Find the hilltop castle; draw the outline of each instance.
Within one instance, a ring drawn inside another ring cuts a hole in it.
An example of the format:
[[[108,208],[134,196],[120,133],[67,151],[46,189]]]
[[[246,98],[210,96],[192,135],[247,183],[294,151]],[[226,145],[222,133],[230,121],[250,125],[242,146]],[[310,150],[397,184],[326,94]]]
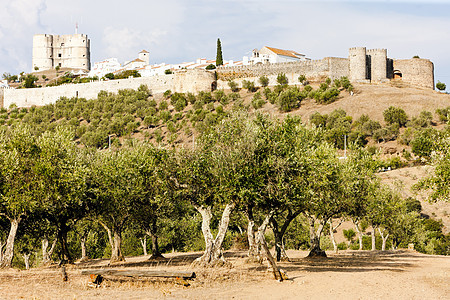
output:
[[[395,59],[387,58],[387,49],[367,49],[364,47],[349,48],[349,58],[328,57],[318,60],[312,60],[278,63],[263,63],[233,67],[220,67],[217,71],[221,80],[235,80],[239,81],[244,78],[256,79],[263,75],[268,76],[271,82],[276,82],[276,78],[277,74],[282,73],[286,74],[291,82],[297,82],[298,75],[305,75],[309,81],[322,81],[328,77],[332,79],[337,79],[344,76],[348,77],[352,82],[361,83],[380,83],[387,82],[391,80],[400,80],[414,86],[434,89],[434,65],[430,60],[418,58],[404,59]]]
[[[90,41],[86,34],[60,35],[38,34],[33,36],[33,52],[32,61],[33,69],[46,70],[54,68],[58,66],[60,67],[78,69],[90,70]]]

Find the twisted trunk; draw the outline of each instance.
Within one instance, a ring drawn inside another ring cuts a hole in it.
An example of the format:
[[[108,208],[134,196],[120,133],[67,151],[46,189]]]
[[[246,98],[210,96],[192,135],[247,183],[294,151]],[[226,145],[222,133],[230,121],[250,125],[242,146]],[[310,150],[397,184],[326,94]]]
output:
[[[309,257],[326,257],[326,255],[325,251],[320,248],[320,240],[321,236],[324,226],[325,223],[326,225],[327,220],[323,220],[320,222],[317,231],[315,228],[315,218],[311,216],[308,216],[309,221],[310,225],[310,252],[308,256]]]
[[[105,228],[106,232],[107,230],[108,238],[111,248],[111,254],[110,263],[120,262],[121,261],[125,261],[125,259],[122,253],[121,248],[121,232],[119,228],[111,229],[104,223],[102,222],[98,222]]]
[[[376,226],[374,225],[372,225],[371,240],[371,249],[372,251],[376,250],[376,235],[375,237]]]
[[[60,243],[61,248],[60,251],[60,258],[62,261],[66,261],[71,263],[73,260],[72,261],[72,257],[70,254],[67,242],[67,233],[69,229],[65,226],[61,226],[61,227],[58,232],[58,239]]]
[[[57,237],[55,237],[52,243],[50,250],[48,252],[47,249],[49,244],[49,240],[46,238],[45,237],[42,241],[42,254],[43,258],[42,260],[42,264],[45,265],[49,264],[51,260],[51,257],[53,253],[56,246],[57,241],[58,241]]]
[[[276,264],[275,260],[271,254],[266,242],[264,234],[271,217],[272,217],[272,213],[270,213],[265,219],[261,226],[259,228],[257,237],[258,243],[261,247],[263,253],[270,265],[273,273],[276,280],[283,281],[283,277],[277,265]]]
[[[362,250],[363,248],[362,236],[362,232],[359,225],[360,225],[360,221],[354,219],[353,222],[355,226],[355,230],[356,228],[359,244],[359,250]]]
[[[289,261],[289,258],[286,253],[283,240],[284,235],[287,229],[292,221],[301,212],[294,212],[293,214],[291,210],[289,210],[286,219],[280,229],[277,220],[272,216],[270,219],[271,224],[273,229],[275,240],[276,260],[278,261],[285,260]]]
[[[9,268],[12,266],[12,262],[14,255],[14,249],[15,235],[16,237],[18,227],[21,220],[20,216],[19,218],[15,218],[11,219],[10,220],[11,225],[10,230],[6,244],[6,246],[4,254],[0,263],[0,267],[3,268]]]
[[[247,216],[248,222],[247,231],[247,235],[249,247],[248,254],[249,257],[253,258],[257,256],[259,251],[258,246],[256,240],[255,225],[255,223],[253,213],[253,209],[250,205],[247,208]]]
[[[80,240],[81,246],[81,253],[82,251],[81,257],[81,261],[85,261],[89,259],[87,256],[86,245],[86,240],[87,240],[86,236],[82,236]]]
[[[338,253],[338,249],[336,241],[335,242],[334,232],[342,223],[344,220],[345,219],[341,218],[339,223],[335,226],[333,226],[333,221],[332,217],[329,221],[330,227],[330,238],[331,238],[335,254],[336,253]]]
[[[379,227],[378,230],[382,239],[382,249],[380,250],[385,251],[386,249],[386,243],[389,236],[389,234],[388,232],[385,236],[385,232],[384,228],[382,231]]]
[[[148,259],[151,259],[164,258],[162,254],[160,253],[158,241],[157,231],[157,227],[156,220],[153,220],[150,230],[147,231],[147,234],[151,237],[152,241],[152,254],[150,258]]]
[[[142,238],[140,238],[140,242],[143,249],[144,256],[147,256],[148,255],[147,250],[147,240],[145,236]]]
[[[22,256],[24,260],[26,270],[29,270],[30,268],[29,259],[31,254],[27,253],[23,253]]]
[[[205,243],[205,249],[204,253],[201,257],[197,258],[195,262],[202,264],[214,265],[220,262],[225,262],[222,251],[222,244],[229,224],[231,212],[234,207],[234,204],[227,204],[222,214],[221,220],[219,226],[218,231],[215,240],[211,231],[210,225],[212,217],[211,207],[195,206],[195,207],[202,217],[202,232],[204,237]]]

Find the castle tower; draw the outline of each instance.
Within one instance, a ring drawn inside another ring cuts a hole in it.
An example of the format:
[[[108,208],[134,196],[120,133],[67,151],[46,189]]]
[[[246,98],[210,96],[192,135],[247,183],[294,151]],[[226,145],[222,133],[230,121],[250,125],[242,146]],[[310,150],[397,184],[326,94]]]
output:
[[[149,52],[145,50],[142,50],[139,54],[138,58],[146,63],[146,65],[149,65]]]
[[[53,52],[52,48],[53,40],[53,36],[46,34],[33,35],[33,49],[32,60],[33,72],[35,67],[44,70],[53,68]]]
[[[387,79],[387,50],[385,49],[369,49],[366,53],[370,56],[371,66],[371,81],[374,82],[381,82]]]
[[[90,41],[87,36],[83,34],[65,35],[54,35],[42,34],[33,36],[33,58],[32,60],[33,68],[37,67],[41,70],[45,70],[53,68],[57,66],[69,68],[82,69],[90,70]]]
[[[355,47],[349,49],[349,71],[350,77],[349,75],[351,81],[358,82],[364,81],[368,78],[367,70],[366,47]]]

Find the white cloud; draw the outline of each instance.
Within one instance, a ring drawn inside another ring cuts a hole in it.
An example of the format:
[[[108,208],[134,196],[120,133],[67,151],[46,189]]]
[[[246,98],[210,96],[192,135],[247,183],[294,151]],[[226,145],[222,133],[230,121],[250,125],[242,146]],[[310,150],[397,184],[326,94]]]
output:
[[[0,52],[2,56],[0,59],[0,73],[9,72],[29,71],[31,64],[31,55],[32,35],[36,29],[42,28],[40,15],[46,8],[46,0],[17,0],[11,1],[5,3],[0,11]]]
[[[166,31],[159,29],[155,29],[145,32],[139,29],[125,28],[105,27],[102,41],[104,49],[104,53],[109,57],[115,57],[121,60],[130,60],[133,58],[137,57],[138,52],[144,49],[146,50],[150,50],[159,44],[160,40],[167,35]]]

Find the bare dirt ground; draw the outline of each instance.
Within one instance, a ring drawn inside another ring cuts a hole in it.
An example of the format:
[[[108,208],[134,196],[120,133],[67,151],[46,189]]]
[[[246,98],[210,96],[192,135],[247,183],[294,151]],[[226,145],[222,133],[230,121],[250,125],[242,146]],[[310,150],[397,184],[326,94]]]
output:
[[[107,277],[99,288],[89,287],[89,277],[80,275],[80,269],[107,266],[108,260],[95,260],[67,268],[69,281],[65,282],[61,280],[61,271],[57,267],[32,269],[28,271],[8,270],[0,271],[0,299],[7,299],[185,299],[379,299],[383,298],[400,299],[447,299],[450,294],[450,257],[425,255],[405,250],[397,251],[343,251],[338,254],[328,253],[328,258],[310,260],[306,258],[307,252],[299,251],[287,251],[292,262],[283,262],[279,265],[288,273],[289,280],[282,282],[275,281],[264,265],[246,262],[245,252],[227,252],[226,257],[233,267],[213,268],[191,268],[190,263],[201,253],[178,253],[168,254],[166,261],[150,262],[144,257],[127,258],[127,262],[114,268],[177,270],[188,270],[195,271],[197,275],[187,288],[175,279],[160,280],[123,277],[119,278]]]

